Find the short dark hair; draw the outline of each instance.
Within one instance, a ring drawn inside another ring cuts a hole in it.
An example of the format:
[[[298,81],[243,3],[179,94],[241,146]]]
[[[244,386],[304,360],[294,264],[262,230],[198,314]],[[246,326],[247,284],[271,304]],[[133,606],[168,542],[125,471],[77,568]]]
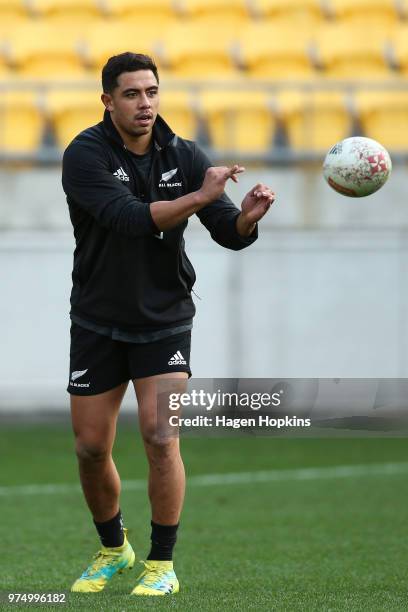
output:
[[[102,87],[104,93],[112,93],[114,89],[118,86],[118,77],[125,72],[131,72],[141,70],[151,70],[155,76],[158,83],[159,83],[158,69],[153,59],[148,55],[129,52],[125,52],[109,58],[102,70]]]

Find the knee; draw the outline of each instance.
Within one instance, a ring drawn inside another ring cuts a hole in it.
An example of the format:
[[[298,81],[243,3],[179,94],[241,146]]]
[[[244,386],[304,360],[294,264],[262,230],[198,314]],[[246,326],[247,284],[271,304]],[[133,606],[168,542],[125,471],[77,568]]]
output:
[[[178,438],[166,436],[162,436],[157,433],[157,431],[145,431],[143,434],[143,439],[147,453],[148,458],[158,461],[163,460],[167,461],[179,456],[179,443]]]
[[[110,449],[104,444],[100,442],[89,440],[84,440],[80,438],[77,438],[75,448],[77,457],[79,462],[83,464],[102,463],[106,461],[110,456]]]

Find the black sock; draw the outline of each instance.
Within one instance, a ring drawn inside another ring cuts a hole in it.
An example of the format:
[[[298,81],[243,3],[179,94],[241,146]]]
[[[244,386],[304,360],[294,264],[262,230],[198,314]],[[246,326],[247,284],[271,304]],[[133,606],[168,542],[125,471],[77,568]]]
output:
[[[151,549],[147,559],[150,560],[172,560],[173,549],[176,542],[178,525],[170,526],[159,525],[151,521],[152,530],[151,535]]]
[[[120,509],[119,512],[111,519],[105,522],[98,523],[94,519],[94,523],[98,532],[101,542],[104,547],[118,547],[122,546],[124,542],[123,521]]]

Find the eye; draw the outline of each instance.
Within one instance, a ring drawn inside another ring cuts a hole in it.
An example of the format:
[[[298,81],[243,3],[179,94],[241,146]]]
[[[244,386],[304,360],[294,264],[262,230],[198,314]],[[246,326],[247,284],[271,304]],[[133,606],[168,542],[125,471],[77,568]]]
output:
[[[158,92],[154,90],[153,91],[149,91],[148,94],[149,97],[153,97],[157,95]]]

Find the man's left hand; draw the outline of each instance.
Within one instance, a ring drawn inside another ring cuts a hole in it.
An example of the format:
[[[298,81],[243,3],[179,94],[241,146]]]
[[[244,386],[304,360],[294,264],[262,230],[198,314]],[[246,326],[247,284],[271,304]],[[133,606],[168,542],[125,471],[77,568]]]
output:
[[[241,213],[237,220],[237,227],[238,233],[242,236],[249,236],[255,228],[255,224],[265,215],[275,200],[276,197],[274,192],[270,188],[263,184],[257,184],[245,197],[241,205]]]

